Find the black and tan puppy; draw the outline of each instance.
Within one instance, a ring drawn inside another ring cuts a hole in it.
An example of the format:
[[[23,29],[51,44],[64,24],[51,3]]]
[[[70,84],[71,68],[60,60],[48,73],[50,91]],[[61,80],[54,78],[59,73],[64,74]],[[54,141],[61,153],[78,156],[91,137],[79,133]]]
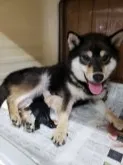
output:
[[[68,32],[68,44],[69,50],[68,61],[64,64],[65,63],[55,65],[50,67],[37,67],[29,68],[17,71],[6,77],[0,88],[0,106],[7,97],[10,116],[12,123],[16,126],[20,126],[23,122],[23,118],[20,117],[19,113],[18,108],[25,108],[31,104],[32,100],[38,96],[42,95],[46,98],[47,93],[52,93],[50,94],[61,96],[62,100],[62,104],[60,106],[57,111],[59,119],[57,127],[52,137],[53,142],[58,145],[62,145],[65,142],[68,129],[68,119],[72,109],[73,104],[78,100],[90,100],[97,101],[102,100],[105,96],[107,92],[107,81],[117,65],[118,59],[118,53],[117,46],[119,46],[123,40],[123,29],[110,36],[98,33],[90,33],[83,35],[79,35],[73,32]],[[28,116],[26,121],[28,124]]]

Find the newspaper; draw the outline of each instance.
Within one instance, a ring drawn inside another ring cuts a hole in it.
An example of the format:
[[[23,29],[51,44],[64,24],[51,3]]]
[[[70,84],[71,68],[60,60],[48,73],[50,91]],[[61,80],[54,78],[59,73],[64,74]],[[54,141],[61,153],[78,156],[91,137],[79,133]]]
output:
[[[96,127],[98,123],[101,119],[101,115],[95,110],[95,106],[91,103],[92,104],[87,104],[73,109],[72,112],[69,123],[68,137],[65,146],[57,147],[52,143],[51,138],[54,129],[50,129],[43,125],[41,125],[41,128],[33,133],[29,133],[25,132],[23,128],[15,128],[11,123],[9,118],[8,111],[2,108],[0,112],[0,165],[60,165],[123,165],[123,147],[117,147],[115,144],[116,141],[110,137],[105,127]],[[122,97],[123,89],[123,85],[119,84],[111,83],[110,88],[109,97],[107,101],[107,106],[111,108],[118,115],[120,115],[123,109],[123,101]]]

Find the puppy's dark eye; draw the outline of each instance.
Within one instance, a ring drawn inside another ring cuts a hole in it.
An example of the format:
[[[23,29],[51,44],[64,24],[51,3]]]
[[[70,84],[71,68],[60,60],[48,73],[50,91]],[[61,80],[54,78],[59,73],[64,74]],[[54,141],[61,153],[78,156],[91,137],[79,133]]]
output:
[[[90,59],[91,60],[89,56],[85,55],[81,55],[80,60],[83,64],[87,64],[90,63]]]
[[[110,61],[110,56],[108,55],[104,55],[102,58],[102,62],[106,64],[107,63]]]

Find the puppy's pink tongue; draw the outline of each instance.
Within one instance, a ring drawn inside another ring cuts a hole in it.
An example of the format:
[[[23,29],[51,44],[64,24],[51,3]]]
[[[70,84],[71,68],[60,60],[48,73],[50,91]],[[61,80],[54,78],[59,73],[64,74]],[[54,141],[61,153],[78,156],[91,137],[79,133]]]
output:
[[[89,89],[93,95],[94,94],[97,95],[101,93],[103,89],[103,88],[102,84],[94,84],[89,82],[88,84],[89,88]]]

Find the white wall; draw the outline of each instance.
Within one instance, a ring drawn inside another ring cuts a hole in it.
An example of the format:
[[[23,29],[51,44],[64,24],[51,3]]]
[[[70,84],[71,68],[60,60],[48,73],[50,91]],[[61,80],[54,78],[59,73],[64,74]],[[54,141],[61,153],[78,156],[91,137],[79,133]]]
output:
[[[41,31],[42,49],[42,58],[41,60],[43,63],[48,65],[56,63],[58,60],[58,6],[59,0],[42,0],[41,11]]]
[[[28,52],[37,59],[41,60],[41,37],[40,39],[41,24],[40,20],[41,16],[40,14],[41,8],[41,0],[3,0],[1,1],[0,2],[0,32],[2,32],[7,36],[21,47]]]
[[[21,47],[26,51],[29,53],[43,64],[50,65],[56,63],[58,59],[58,6],[59,0],[3,0],[1,1],[0,2],[0,32],[2,32]]]

